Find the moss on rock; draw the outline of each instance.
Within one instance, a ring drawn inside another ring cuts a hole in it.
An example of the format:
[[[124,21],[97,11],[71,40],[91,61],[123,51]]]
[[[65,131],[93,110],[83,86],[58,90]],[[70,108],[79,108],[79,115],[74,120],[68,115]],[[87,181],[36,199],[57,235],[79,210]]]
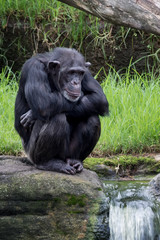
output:
[[[87,158],[84,162],[84,167],[97,172],[97,173],[101,173],[105,175],[113,174],[117,173],[122,174],[131,174],[131,175],[139,173],[143,173],[147,174],[154,173],[159,173],[160,171],[160,161],[157,161],[152,157],[136,156],[126,155],[118,155],[120,156],[115,156],[108,158]]]

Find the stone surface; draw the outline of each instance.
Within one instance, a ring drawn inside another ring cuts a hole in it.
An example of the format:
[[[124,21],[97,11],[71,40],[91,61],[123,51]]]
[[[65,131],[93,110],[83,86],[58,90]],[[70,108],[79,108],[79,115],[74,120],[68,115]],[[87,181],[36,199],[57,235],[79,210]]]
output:
[[[31,240],[53,240],[51,239],[59,240],[94,239],[94,229],[95,227],[100,204],[104,196],[102,186],[96,173],[85,169],[83,172],[74,176],[51,172],[37,170],[34,166],[30,164],[26,158],[6,157],[1,156],[0,159],[0,239],[3,240]]]
[[[154,157],[156,161],[160,161],[160,154],[156,154]]]
[[[152,191],[152,192],[157,199],[160,200],[160,174],[156,175],[150,182],[150,184]]]

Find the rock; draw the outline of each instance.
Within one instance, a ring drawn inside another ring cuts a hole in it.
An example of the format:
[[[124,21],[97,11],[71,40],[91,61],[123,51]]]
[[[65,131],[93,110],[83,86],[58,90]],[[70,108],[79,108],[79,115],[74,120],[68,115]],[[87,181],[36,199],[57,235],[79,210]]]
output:
[[[154,157],[156,161],[160,161],[160,154],[156,154],[155,156],[154,154]]]
[[[159,174],[155,176],[150,182],[151,189],[154,196],[159,200],[160,200],[160,174]]]
[[[96,173],[85,169],[83,172],[74,176],[51,172],[37,170],[34,166],[30,164],[26,158],[6,157],[1,156],[0,159],[0,240],[59,240],[94,239],[94,229],[95,227],[100,204],[104,196],[102,186]]]
[[[106,180],[108,176],[110,178],[116,176],[116,171],[114,170],[110,167],[103,164],[98,164],[94,166],[93,169],[96,173],[101,174],[106,177]]]

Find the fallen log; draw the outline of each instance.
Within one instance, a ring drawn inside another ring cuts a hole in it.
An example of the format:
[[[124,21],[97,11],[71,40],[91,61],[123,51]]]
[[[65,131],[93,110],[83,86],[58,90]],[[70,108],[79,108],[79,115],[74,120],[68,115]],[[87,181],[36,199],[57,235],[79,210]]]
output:
[[[62,2],[79,9],[85,11],[102,19],[109,22],[116,24],[130,27],[159,35],[160,35],[160,0],[78,0],[80,1],[74,0],[59,0]]]

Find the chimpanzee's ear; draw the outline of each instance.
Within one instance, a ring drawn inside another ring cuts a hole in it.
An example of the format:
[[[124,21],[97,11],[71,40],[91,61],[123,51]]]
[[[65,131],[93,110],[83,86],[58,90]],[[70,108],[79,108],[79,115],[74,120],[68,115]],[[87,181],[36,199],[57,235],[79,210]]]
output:
[[[55,60],[50,62],[49,62],[48,66],[49,70],[51,70],[55,72],[55,73],[59,70],[60,66],[60,62]]]
[[[90,62],[86,62],[85,64],[85,68],[86,66],[87,68],[91,66],[91,63]]]

